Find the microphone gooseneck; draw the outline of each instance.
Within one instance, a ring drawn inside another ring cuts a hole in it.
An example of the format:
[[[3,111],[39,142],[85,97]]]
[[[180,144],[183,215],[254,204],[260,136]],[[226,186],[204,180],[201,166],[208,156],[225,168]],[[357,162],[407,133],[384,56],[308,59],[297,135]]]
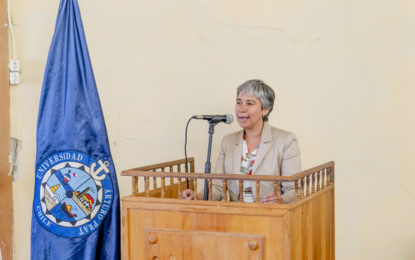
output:
[[[227,124],[231,124],[233,121],[233,117],[230,113],[225,115],[195,115],[191,117],[188,121],[186,125],[185,136],[185,143],[184,147],[185,155],[185,169],[187,173],[188,171],[187,148],[187,132],[189,124],[192,119],[198,119],[207,120],[209,124],[209,139],[207,156],[207,160],[205,164],[205,174],[209,174],[211,170],[211,165],[210,160],[212,141],[214,132],[214,128],[217,123],[223,122]],[[207,179],[205,179],[205,183],[204,184],[205,188],[204,195],[204,200],[208,200],[209,192]],[[189,181],[186,177],[187,187],[188,189],[189,187]]]

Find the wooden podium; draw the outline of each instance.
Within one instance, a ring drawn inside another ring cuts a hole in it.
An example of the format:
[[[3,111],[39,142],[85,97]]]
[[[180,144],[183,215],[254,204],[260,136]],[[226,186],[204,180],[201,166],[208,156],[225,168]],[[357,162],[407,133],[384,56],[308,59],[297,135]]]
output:
[[[133,195],[122,198],[122,255],[124,260],[131,259],[236,259],[334,259],[334,162],[330,162],[288,177],[255,175],[245,176],[238,174],[194,174],[194,159],[190,158],[188,163],[189,173],[183,172],[185,161],[179,160],[122,171],[122,176],[132,176]],[[223,201],[181,200],[181,191],[186,188],[188,182],[191,189],[197,190],[197,179],[208,179],[210,192],[212,188],[212,179],[222,179],[225,184],[229,181],[237,181],[242,191],[242,180],[250,180],[256,182],[257,192],[259,198],[260,181],[274,181],[274,190],[279,188],[279,183],[287,181],[295,182],[295,201],[290,204],[272,204],[233,202]],[[145,191],[139,193],[139,186]]]

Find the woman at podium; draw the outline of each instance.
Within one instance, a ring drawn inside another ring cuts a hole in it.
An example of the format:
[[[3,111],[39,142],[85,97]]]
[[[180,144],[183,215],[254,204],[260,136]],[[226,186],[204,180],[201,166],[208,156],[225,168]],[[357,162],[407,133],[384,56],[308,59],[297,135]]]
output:
[[[239,125],[242,129],[240,131],[227,135],[222,139],[220,152],[216,164],[215,173],[228,173],[232,174],[237,173],[248,175],[264,175],[287,176],[292,175],[301,171],[301,165],[300,152],[297,140],[294,134],[272,126],[268,122],[268,118],[274,106],[275,94],[272,88],[260,80],[249,80],[237,88],[237,95],[235,107],[235,115]],[[247,181],[243,181],[243,194],[239,194],[239,186],[237,181],[228,181],[227,185],[229,196],[231,201],[238,201],[243,199],[246,202],[255,202],[259,199],[265,203],[289,203],[294,200],[294,183],[283,182],[280,188],[281,194],[274,194],[273,182],[261,182],[260,193],[260,198],[256,198],[256,187],[255,182]],[[212,189],[212,195],[214,200],[223,200],[223,181],[214,179]],[[193,199],[194,195],[193,191],[189,190],[185,190],[182,194],[184,199]]]

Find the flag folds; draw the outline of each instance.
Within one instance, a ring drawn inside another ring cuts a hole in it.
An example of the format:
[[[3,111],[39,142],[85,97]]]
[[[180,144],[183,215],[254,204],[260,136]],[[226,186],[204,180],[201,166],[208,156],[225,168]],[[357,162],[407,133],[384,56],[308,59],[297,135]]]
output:
[[[35,171],[35,185],[33,207],[31,238],[31,259],[120,259],[119,202],[119,194],[115,170],[110,151],[105,124],[87,47],[77,0],[61,0],[54,34],[51,45],[45,70],[39,107],[37,130],[37,149]]]

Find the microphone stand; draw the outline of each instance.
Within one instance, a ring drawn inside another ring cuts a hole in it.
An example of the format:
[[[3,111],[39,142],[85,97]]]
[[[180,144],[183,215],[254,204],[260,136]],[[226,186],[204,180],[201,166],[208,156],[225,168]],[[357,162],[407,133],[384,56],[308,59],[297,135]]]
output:
[[[211,171],[211,161],[210,163],[211,152],[212,140],[214,132],[214,128],[218,121],[214,120],[210,120],[209,123],[209,139],[207,156],[207,160],[205,164],[205,174],[209,174]],[[209,180],[205,179],[204,188],[204,200],[208,200],[209,196],[209,186],[208,181]]]

